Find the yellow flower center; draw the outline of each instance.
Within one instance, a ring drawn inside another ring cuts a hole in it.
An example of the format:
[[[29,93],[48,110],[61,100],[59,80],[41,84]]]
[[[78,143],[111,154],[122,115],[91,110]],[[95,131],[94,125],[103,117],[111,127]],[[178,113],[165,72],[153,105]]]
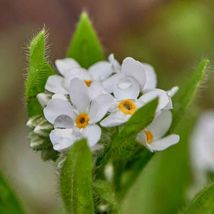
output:
[[[91,87],[90,86],[92,82],[92,80],[84,80],[85,83],[87,87]]]
[[[153,134],[148,130],[145,131],[146,139],[146,143],[149,144],[152,142],[153,138]]]
[[[127,100],[122,100],[118,105],[119,110],[123,112],[124,114],[131,115],[136,111],[137,107],[135,103],[131,100],[129,99],[125,99]]]
[[[76,121],[76,126],[79,128],[84,128],[88,125],[89,121],[90,118],[89,118],[88,114],[84,113],[79,114],[76,118],[75,123]]]

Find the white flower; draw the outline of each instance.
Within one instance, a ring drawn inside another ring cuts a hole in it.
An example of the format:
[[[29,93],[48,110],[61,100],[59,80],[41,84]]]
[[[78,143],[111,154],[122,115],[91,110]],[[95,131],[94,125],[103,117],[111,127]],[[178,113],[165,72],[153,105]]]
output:
[[[57,99],[53,99],[49,101],[47,105],[44,109],[44,116],[50,123],[54,125],[55,129],[50,133],[50,138],[55,150],[61,151],[67,148],[73,144],[76,140],[83,137],[87,138],[88,142],[91,147],[95,145],[99,141],[101,134],[101,129],[96,123],[102,119],[105,115],[112,104],[113,100],[112,96],[107,94],[102,94],[93,99],[89,95],[88,89],[84,82],[77,78],[71,79],[69,90],[69,94],[72,101],[72,105],[69,100]]]
[[[163,136],[166,134],[170,127],[172,122],[172,115],[170,111],[165,110],[154,119],[151,124],[137,135],[137,141],[144,145],[147,148],[152,152],[157,151],[161,151],[179,142],[179,136],[175,134],[172,134],[165,137]]]
[[[138,100],[137,98],[139,94],[139,88],[132,78],[129,80],[134,82],[134,83],[131,88],[122,90],[116,90],[114,94],[115,96],[114,102],[109,110],[110,111],[110,115],[100,122],[100,125],[104,127],[111,127],[120,125],[124,123],[134,114],[136,110],[144,104],[145,103],[141,100],[141,96]]]
[[[214,111],[210,111],[203,113],[199,119],[197,124],[193,132],[191,143],[191,154],[192,164],[195,170],[206,172],[211,171],[209,172],[214,172]]]
[[[113,93],[115,96],[122,91],[126,94],[128,92],[132,94],[133,92],[137,96],[139,95],[140,91],[142,91],[144,86],[146,82],[146,76],[143,64],[136,60],[130,57],[128,57],[123,60],[120,70],[116,69],[117,71],[118,72],[103,82],[103,86],[109,93]],[[114,66],[119,68],[119,66]]]
[[[142,63],[130,57],[125,58],[123,61],[122,66],[120,66],[119,62],[115,59],[113,54],[111,54],[108,59],[111,64],[112,64],[113,70],[117,75],[112,76],[112,77],[105,81],[104,82],[104,87],[110,92],[114,92],[114,90],[111,86],[116,83],[118,85],[124,81],[127,82],[125,76],[134,78],[138,83],[140,87],[140,91],[145,92],[152,89],[156,88],[157,84],[157,79],[156,74],[154,69],[151,65],[146,63]],[[118,80],[119,81],[121,82],[119,84]]]
[[[113,67],[111,63],[106,61],[102,61],[98,62],[93,65],[87,70],[83,68],[73,59],[65,58],[67,59],[56,60],[56,66],[58,70],[61,75],[53,75],[48,78],[45,88],[48,91],[53,92],[51,93],[69,94],[69,90],[70,82],[73,78],[78,78],[84,81],[85,83],[89,88],[89,92],[93,98],[98,95],[104,93],[104,90],[101,84],[101,82],[108,78],[113,72]]]

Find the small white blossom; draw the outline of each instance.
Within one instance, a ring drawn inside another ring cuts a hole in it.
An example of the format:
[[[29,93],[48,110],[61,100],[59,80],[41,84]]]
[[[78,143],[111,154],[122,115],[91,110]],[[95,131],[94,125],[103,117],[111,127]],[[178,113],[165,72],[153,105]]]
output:
[[[117,68],[117,73],[112,76],[103,82],[103,86],[109,93],[113,93],[115,96],[122,91],[126,93],[135,93],[137,97],[143,88],[146,82],[146,76],[143,64],[136,60],[130,57],[128,57],[123,60],[120,71]]]
[[[112,96],[107,94],[102,94],[92,99],[89,95],[88,89],[82,80],[75,78],[71,80],[69,90],[69,94],[72,100],[72,105],[69,100],[57,99],[53,99],[49,101],[47,105],[44,109],[44,116],[50,123],[54,125],[55,129],[50,133],[50,138],[55,150],[61,151],[67,148],[73,144],[77,140],[83,137],[87,138],[88,142],[91,147],[95,145],[99,141],[101,134],[101,129],[96,123],[100,121],[105,115],[112,104],[113,100]]]
[[[152,152],[156,151],[160,151],[164,150],[173,145],[179,142],[179,136],[175,134],[172,134],[164,137],[165,133],[166,134],[170,127],[172,122],[172,115],[170,111],[165,110],[165,111],[160,112],[162,113],[156,116],[156,117],[149,126],[142,131],[137,135],[137,141],[142,144]]]

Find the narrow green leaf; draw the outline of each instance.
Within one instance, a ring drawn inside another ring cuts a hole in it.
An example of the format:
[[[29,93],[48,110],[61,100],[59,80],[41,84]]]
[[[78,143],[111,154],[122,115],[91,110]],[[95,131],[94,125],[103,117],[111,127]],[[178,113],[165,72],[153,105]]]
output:
[[[79,62],[81,66],[87,68],[98,61],[100,61],[104,59],[104,53],[101,45],[95,31],[89,18],[86,12],[83,12],[81,15],[80,20],[75,31],[70,43],[67,53],[67,56],[75,59]]]
[[[8,184],[3,177],[1,173],[0,174],[0,213],[3,214],[22,214],[25,212],[22,209],[20,204],[15,195],[12,191]]]
[[[214,212],[214,182],[206,187],[198,194],[196,196],[192,201],[188,207],[184,212],[186,214],[213,214]]]
[[[101,211],[101,207],[99,206],[105,206],[105,211],[108,213],[115,214],[119,213],[119,208],[117,200],[112,187],[111,188],[111,184],[106,181],[102,180],[99,180],[94,183],[94,192],[96,204],[97,210],[97,212]]]
[[[86,140],[80,140],[73,145],[68,153],[67,158],[65,162],[61,172],[60,179],[61,195],[68,213],[82,214],[83,213],[93,214],[94,212],[93,204],[92,181],[92,155],[90,150],[87,144]]]
[[[42,109],[36,97],[37,94],[44,91],[44,87],[48,77],[54,73],[53,69],[51,67],[48,63],[45,57],[45,31],[44,29],[38,33],[34,38],[31,43],[29,49],[29,65],[27,77],[26,82],[25,97],[27,106],[28,116],[30,117],[41,114],[42,113]]]
[[[174,117],[172,126],[170,131],[171,133],[182,119],[182,114],[183,116],[186,112],[189,106],[194,100],[195,96],[196,97],[198,90],[199,92],[200,87],[204,80],[206,75],[206,69],[208,65],[209,61],[210,60],[204,59],[199,64],[192,74],[192,76],[185,81],[183,85],[181,85],[177,95],[175,97],[173,101],[175,107],[174,108],[173,113]]]

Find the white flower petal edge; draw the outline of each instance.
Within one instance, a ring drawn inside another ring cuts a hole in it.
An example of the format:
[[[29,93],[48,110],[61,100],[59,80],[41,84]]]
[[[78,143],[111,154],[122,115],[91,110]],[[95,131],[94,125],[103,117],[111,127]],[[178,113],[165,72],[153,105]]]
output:
[[[61,152],[65,150],[71,146],[77,139],[75,136],[73,132],[74,132],[73,129],[56,129],[52,130],[49,136],[51,141],[53,145],[54,150]]]
[[[170,97],[172,97],[176,94],[179,89],[179,87],[177,86],[172,87],[170,90],[167,91],[167,92]]]
[[[152,152],[158,151],[162,151],[178,143],[180,139],[179,135],[173,134],[171,135],[169,135],[159,140],[155,141],[151,144],[146,144],[146,147]]]
[[[73,117],[74,113],[73,109],[71,105],[68,101],[60,99],[53,99],[49,101],[47,105],[44,109],[43,112],[46,119],[52,124],[54,124],[55,119],[59,116],[62,115],[66,115],[70,117]]]
[[[121,68],[121,67],[118,61],[115,59],[114,54],[110,54],[108,58],[108,61],[111,63],[114,73],[120,72]]]
[[[112,85],[113,89],[113,93],[116,98],[120,100],[123,99],[136,99],[138,96],[140,92],[140,87],[137,81],[131,77],[124,77],[117,81],[117,83]]]
[[[157,86],[157,77],[154,69],[150,64],[142,63],[143,64],[146,76],[146,80],[145,84],[143,88],[143,91],[151,90],[156,88]]]
[[[80,68],[80,66],[74,59],[68,58],[64,58],[66,59],[57,59],[55,62],[56,67],[60,74],[64,76],[66,76],[68,72],[69,72],[73,69],[76,68]]]
[[[180,138],[179,135],[173,134],[163,137],[169,129],[171,125],[172,119],[172,115],[170,111],[162,111],[158,116],[157,115],[150,125],[139,133],[138,134],[136,140],[140,143],[142,144],[152,152],[155,151],[161,151],[179,142]]]
[[[45,107],[51,98],[51,95],[46,93],[38,93],[40,94],[36,94],[38,95],[36,96],[38,101],[43,108]]]
[[[96,143],[100,140],[101,134],[101,128],[97,125],[90,125],[86,127],[83,131],[83,137],[84,135],[87,139],[90,146],[90,147],[94,147]]]
[[[155,97],[159,97],[159,101],[158,105],[157,110],[158,111],[165,109],[169,109],[168,110],[173,108],[172,103],[171,97],[170,97],[166,91],[159,89],[154,89],[142,95],[139,99],[145,104],[149,102],[155,98]]]
[[[46,90],[53,93],[64,94],[68,94],[68,93],[65,87],[65,82],[64,78],[58,75],[51,75],[48,79],[46,83],[45,88]]]
[[[101,61],[96,63],[90,67],[89,67],[88,71],[91,75],[93,80],[96,81],[102,81],[106,79],[113,73],[113,69],[111,64],[110,63],[105,61]]]
[[[146,76],[144,67],[142,63],[130,57],[128,57],[123,60],[121,68],[121,72],[126,75],[129,76],[133,77],[139,84],[142,90],[143,90],[144,86],[146,82]]]
[[[90,102],[89,93],[87,87],[82,80],[78,79],[79,78],[75,78],[71,80],[69,90],[69,94],[73,104],[79,111],[80,112],[87,112]]]
[[[151,131],[156,138],[160,138],[166,134],[166,133],[169,129],[171,125],[172,121],[172,114],[171,112],[167,110],[163,110],[162,112],[155,117],[153,121],[147,128],[147,129]]]
[[[93,99],[90,106],[89,115],[92,121],[90,122],[96,123],[102,119],[106,114],[110,108],[114,100],[112,96],[108,94],[103,94],[98,96],[94,99]]]
[[[122,112],[118,111],[112,113],[103,120],[100,123],[101,126],[106,127],[111,127],[118,126],[124,123],[130,118],[129,116],[125,116]]]

